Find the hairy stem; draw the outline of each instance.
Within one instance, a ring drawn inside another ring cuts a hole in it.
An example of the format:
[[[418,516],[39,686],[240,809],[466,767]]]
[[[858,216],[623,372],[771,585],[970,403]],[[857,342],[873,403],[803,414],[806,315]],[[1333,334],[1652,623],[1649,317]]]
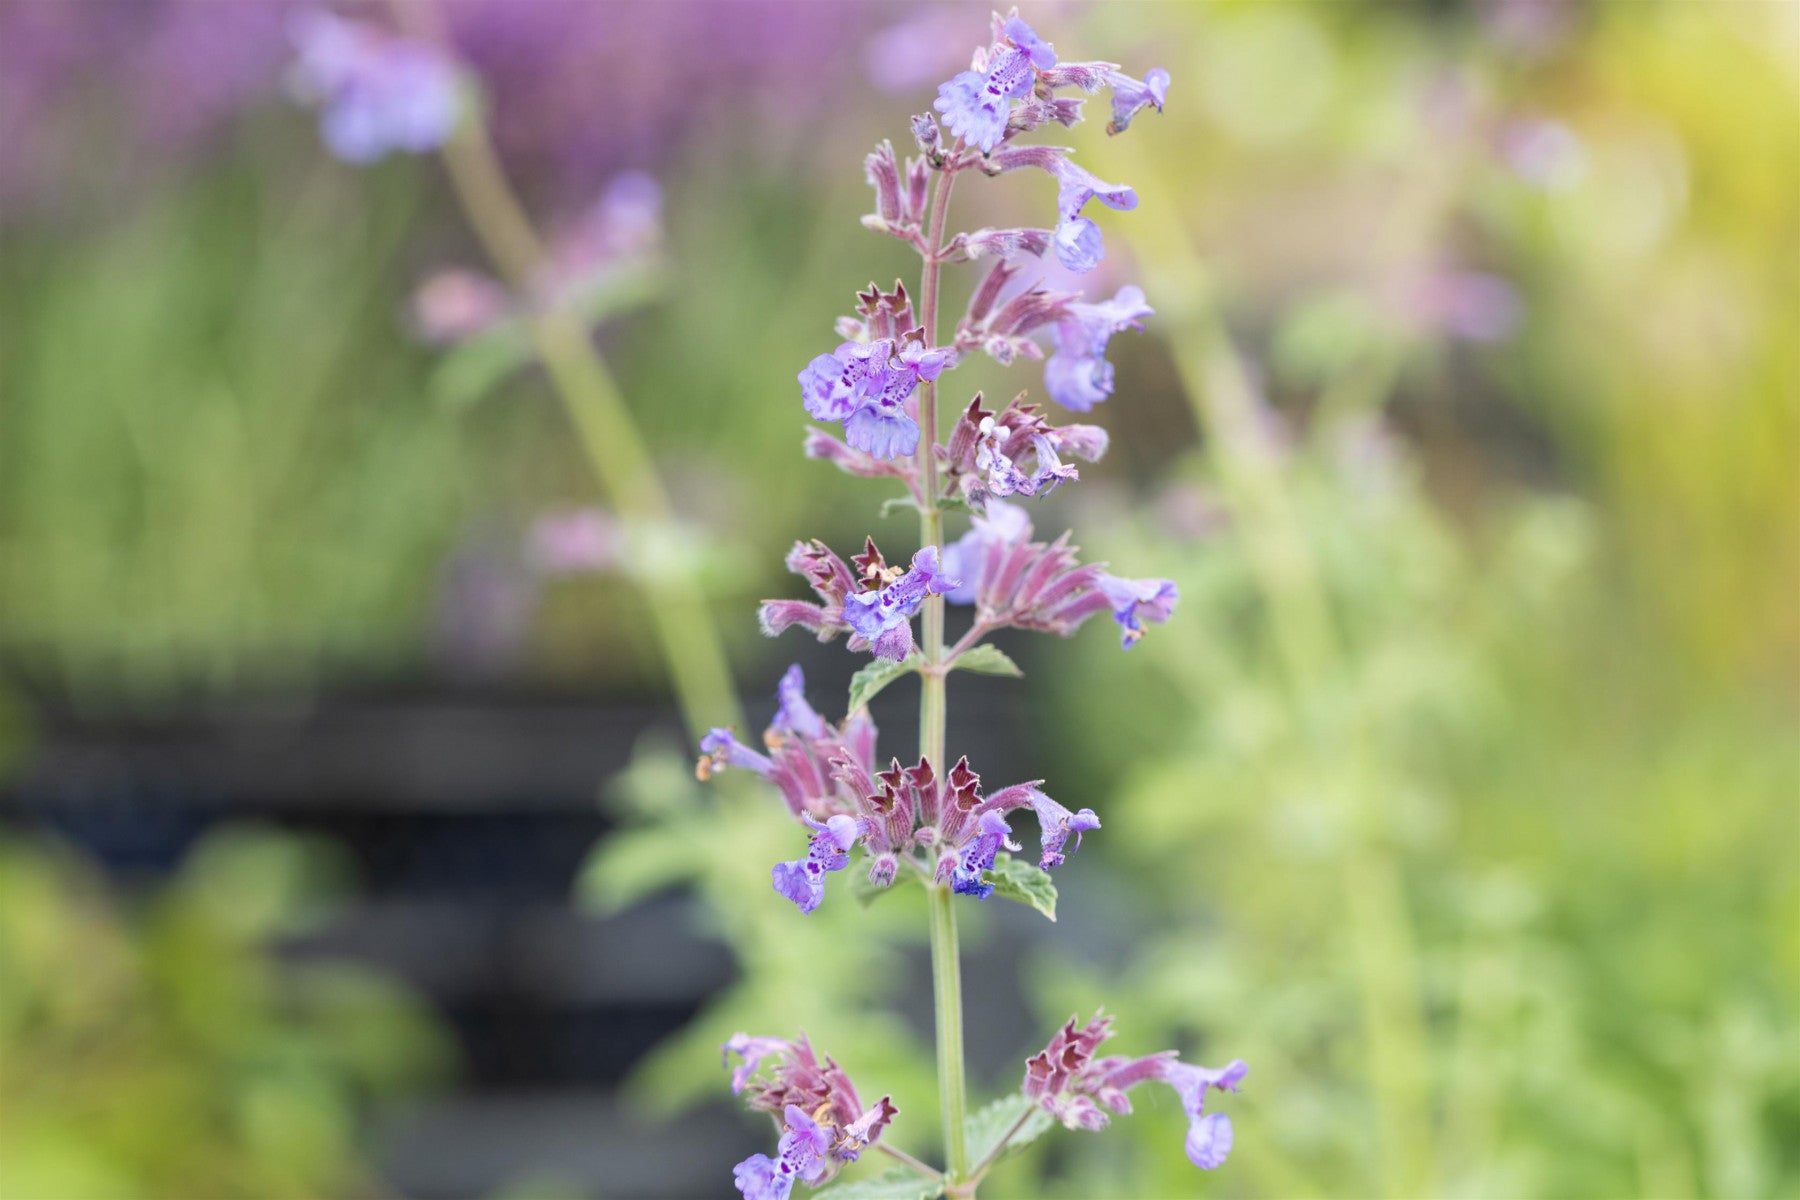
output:
[[[1000,1138],[982,1161],[975,1166],[971,1178],[971,1185],[979,1183],[1006,1148],[1037,1110],[1034,1104],[1023,1112]]]
[[[972,1198],[965,1130],[965,1086],[959,950],[951,891],[942,883],[928,888],[935,1006],[938,1078],[951,1195],[961,1198]],[[917,473],[922,485],[920,546],[942,546],[943,536],[935,445],[937,438],[937,385],[934,381],[921,383],[919,405],[920,437],[917,452]],[[927,235],[929,248],[922,267],[920,319],[930,346],[938,345],[938,314],[942,245],[954,172],[942,172],[933,189]],[[920,753],[942,777],[947,768],[945,758],[947,714],[944,671],[931,669],[921,673]],[[941,668],[944,658],[944,599],[933,595],[925,601],[922,620],[922,655],[929,668]]]
[[[581,322],[568,312],[548,307],[528,310],[527,325],[531,341],[575,429],[603,494],[634,535],[645,538],[664,536],[673,514],[668,497],[620,390]],[[640,569],[633,578],[645,601],[685,724],[696,737],[713,723],[742,723],[727,661],[714,618],[688,567]],[[547,260],[543,244],[506,177],[484,123],[471,116],[441,152],[457,200],[478,240],[514,293],[527,302]],[[448,43],[439,15],[429,0],[392,0],[398,21],[410,34],[442,46]]]
[[[885,1141],[873,1143],[876,1150],[885,1154],[925,1177],[935,1180],[941,1178],[941,1173],[912,1155],[889,1144]]]

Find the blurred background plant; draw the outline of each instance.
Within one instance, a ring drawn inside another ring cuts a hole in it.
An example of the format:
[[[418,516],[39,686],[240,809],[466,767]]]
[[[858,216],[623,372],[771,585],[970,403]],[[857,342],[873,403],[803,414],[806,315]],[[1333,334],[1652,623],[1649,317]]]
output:
[[[1123,666],[1104,630],[1049,650],[1026,702],[999,681],[972,690],[956,734],[1004,776],[1027,742],[1067,802],[1105,804],[1109,825],[1060,879],[1066,916],[1051,934],[984,910],[968,1014],[976,1077],[1007,1088],[1048,1026],[1105,999],[1135,1041],[1251,1061],[1231,1168],[1203,1183],[1173,1154],[1182,1114],[1155,1102],[1065,1159],[1051,1137],[991,1176],[992,1195],[1784,1195],[1800,1187],[1800,754],[1800,469],[1800,117],[1796,10],[1766,3],[1221,3],[1040,6],[1025,13],[1042,32],[1174,75],[1155,140],[1074,136],[1096,172],[1137,185],[1144,207],[1106,230],[1159,311],[1145,336],[1117,341],[1112,454],[1034,514],[1039,529],[1080,524],[1095,556],[1158,564],[1183,587],[1178,618]],[[593,483],[539,372],[420,343],[409,298],[442,268],[480,261],[428,159],[353,171],[324,156],[309,118],[282,101],[286,5],[17,1],[0,11],[0,634],[8,679],[0,1145],[0,1193],[476,1195],[534,1176],[586,1193],[692,1195],[763,1133],[700,1103],[725,1091],[713,1047],[735,1028],[802,1027],[929,1129],[936,1095],[910,1046],[925,1037],[921,914],[906,896],[799,916],[767,901],[767,814],[694,788],[641,602],[614,570],[542,571],[543,518],[590,507]],[[795,535],[906,537],[852,523],[851,482],[790,465],[802,422],[792,377],[851,298],[830,301],[836,263],[899,250],[854,228],[868,201],[855,164],[900,93],[922,110],[986,7],[450,0],[442,8],[487,94],[501,155],[545,226],[574,222],[622,170],[649,171],[667,197],[658,281],[598,334],[688,527],[707,531],[708,582],[756,729],[791,647],[757,639],[745,601],[786,591],[779,558]],[[435,1077],[445,1052],[405,1001],[318,965],[319,946],[404,976],[463,1042],[461,1082],[399,1128],[366,1098]],[[211,822],[250,813],[344,846],[344,858],[261,832],[190,844]],[[337,874],[365,899],[322,914],[306,882]],[[913,697],[896,687],[874,714],[905,743]],[[533,1005],[503,1020],[477,996],[510,988]],[[830,657],[805,662],[820,694],[849,675]],[[340,756],[334,729],[368,723],[370,746]],[[1032,220],[997,187],[987,224]],[[901,950],[846,936],[868,920]]]

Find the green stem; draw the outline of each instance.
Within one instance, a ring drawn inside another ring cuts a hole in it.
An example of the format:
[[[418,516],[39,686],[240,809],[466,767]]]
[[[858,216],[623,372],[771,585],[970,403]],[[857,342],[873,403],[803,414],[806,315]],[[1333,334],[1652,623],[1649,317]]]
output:
[[[965,1129],[965,1086],[960,966],[955,916],[950,889],[941,883],[928,887],[936,1022],[937,1060],[949,1193],[958,1200],[973,1200],[974,1184],[970,1179]],[[921,672],[920,753],[941,776],[946,770],[947,705],[945,684],[944,601],[939,595],[925,601],[921,625],[924,668]],[[922,383],[919,403],[920,437],[916,460],[921,489],[920,546],[942,546],[943,536],[935,445],[937,438],[937,383]],[[956,175],[948,170],[937,179],[931,203],[927,249],[922,270],[920,319],[930,346],[937,346],[941,254],[949,200]]]
[[[935,884],[928,888],[940,1101],[943,1112],[949,1194],[964,1200],[973,1200],[975,1186],[969,1178],[965,1125],[965,1078],[959,949],[953,895],[948,885]]]
[[[532,344],[572,422],[603,494],[630,530],[645,538],[663,536],[673,518],[669,500],[620,390],[580,320],[554,307],[529,310],[526,323]],[[688,732],[699,737],[710,724],[742,724],[724,650],[713,616],[689,569],[654,567],[633,576],[646,604]],[[471,116],[441,152],[455,194],[475,235],[517,296],[528,297],[547,260],[543,243],[510,185],[483,122]],[[443,46],[447,39],[435,7],[428,2],[392,1],[399,23],[414,35]]]

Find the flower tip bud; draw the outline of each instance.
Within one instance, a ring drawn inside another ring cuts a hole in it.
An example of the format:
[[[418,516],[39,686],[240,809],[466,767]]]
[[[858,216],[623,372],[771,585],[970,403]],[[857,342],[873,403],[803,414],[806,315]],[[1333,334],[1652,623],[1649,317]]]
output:
[[[886,888],[892,885],[897,875],[898,859],[892,854],[883,854],[873,858],[868,877],[870,885],[877,888]]]

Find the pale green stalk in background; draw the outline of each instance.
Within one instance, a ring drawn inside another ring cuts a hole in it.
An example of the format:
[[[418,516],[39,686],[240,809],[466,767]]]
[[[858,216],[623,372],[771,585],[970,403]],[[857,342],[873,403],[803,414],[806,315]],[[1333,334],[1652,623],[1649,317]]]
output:
[[[527,334],[575,428],[602,492],[630,533],[640,538],[659,536],[673,525],[670,501],[622,394],[579,317],[560,307],[526,307]],[[631,573],[645,601],[686,727],[697,739],[709,726],[742,724],[722,640],[691,566],[658,564]],[[525,300],[547,261],[543,243],[507,180],[480,113],[467,117],[441,152],[455,196],[478,240],[514,293]],[[443,47],[447,41],[439,14],[429,0],[391,0],[400,24],[411,34]]]

